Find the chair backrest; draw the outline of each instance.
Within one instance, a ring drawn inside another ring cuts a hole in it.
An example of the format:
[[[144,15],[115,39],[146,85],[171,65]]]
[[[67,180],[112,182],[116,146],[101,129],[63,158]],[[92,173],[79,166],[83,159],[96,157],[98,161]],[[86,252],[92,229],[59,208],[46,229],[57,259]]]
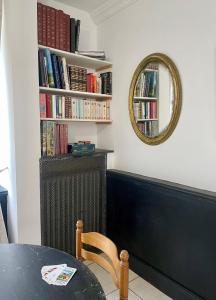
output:
[[[105,269],[110,273],[115,284],[118,289],[119,287],[120,295],[119,300],[128,300],[128,274],[129,266],[128,262],[129,256],[127,250],[122,250],[120,254],[120,261],[119,259],[116,245],[108,238],[100,233],[94,232],[83,233],[83,221],[79,220],[76,225],[77,229],[76,230],[76,258],[80,260],[88,260],[93,261],[101,266]],[[89,245],[99,249],[106,255],[107,259],[103,256],[97,254],[97,253],[87,250],[83,249],[83,244]]]

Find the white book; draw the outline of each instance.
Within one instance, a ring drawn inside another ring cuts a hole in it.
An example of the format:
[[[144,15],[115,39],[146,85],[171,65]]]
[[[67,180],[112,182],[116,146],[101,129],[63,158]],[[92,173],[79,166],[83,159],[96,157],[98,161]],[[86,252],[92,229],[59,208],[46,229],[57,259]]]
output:
[[[54,95],[52,95],[52,117],[55,118],[56,118],[56,96]]]
[[[61,102],[62,109],[62,118],[65,119],[65,97],[61,97],[62,101],[61,99],[62,103]]]
[[[69,81],[68,76],[67,67],[66,58],[64,57],[62,57],[61,61],[62,59],[63,73],[65,85],[65,89],[69,90],[70,89],[69,85]]]
[[[72,119],[76,119],[77,118],[76,111],[76,99],[74,98],[72,98]]]

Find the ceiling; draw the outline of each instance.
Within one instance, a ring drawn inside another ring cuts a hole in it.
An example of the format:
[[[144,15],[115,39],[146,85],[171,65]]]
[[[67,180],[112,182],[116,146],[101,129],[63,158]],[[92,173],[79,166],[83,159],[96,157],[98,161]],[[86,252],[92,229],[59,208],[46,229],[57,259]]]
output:
[[[105,4],[111,2],[107,0],[57,0],[60,2],[64,3],[68,5],[70,5],[79,9],[84,10],[90,13],[92,12],[99,7]]]

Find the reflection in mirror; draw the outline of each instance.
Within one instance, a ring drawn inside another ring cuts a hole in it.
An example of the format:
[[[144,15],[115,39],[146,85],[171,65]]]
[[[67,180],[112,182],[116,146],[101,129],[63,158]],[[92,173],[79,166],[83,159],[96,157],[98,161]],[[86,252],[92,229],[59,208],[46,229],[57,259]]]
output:
[[[144,143],[151,145],[157,145],[167,140],[174,130],[178,122],[181,110],[182,98],[182,91],[181,82],[178,70],[172,60],[167,55],[160,53],[155,53],[149,55],[142,60],[137,67],[133,75],[130,86],[129,95],[129,110],[131,123],[136,134]]]
[[[155,62],[147,64],[145,68],[141,72],[138,77],[135,87],[134,92],[134,102],[133,107],[135,120],[138,128],[145,136],[151,137],[155,137],[157,136],[166,129],[170,122],[172,117],[174,104],[174,94],[173,83],[171,75],[168,69],[165,64]]]

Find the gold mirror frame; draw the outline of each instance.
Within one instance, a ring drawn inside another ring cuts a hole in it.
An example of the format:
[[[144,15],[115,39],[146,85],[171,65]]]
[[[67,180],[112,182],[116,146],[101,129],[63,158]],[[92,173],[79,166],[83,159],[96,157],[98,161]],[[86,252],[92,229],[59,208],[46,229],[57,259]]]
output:
[[[161,53],[155,53],[150,55],[143,59],[137,67],[133,75],[132,80],[130,85],[129,96],[129,107],[130,119],[134,130],[137,136],[145,143],[151,145],[156,145],[160,144],[168,139],[173,132],[178,122],[180,115],[182,103],[182,89],[180,77],[178,70],[176,66],[172,60],[166,55]],[[174,106],[172,116],[170,121],[168,125],[158,136],[152,137],[145,136],[138,128],[136,122],[134,115],[133,106],[133,102],[134,92],[137,80],[140,74],[146,67],[150,63],[155,63],[155,62],[164,64],[168,69],[171,75],[173,83],[174,97],[175,101],[174,102]]]

